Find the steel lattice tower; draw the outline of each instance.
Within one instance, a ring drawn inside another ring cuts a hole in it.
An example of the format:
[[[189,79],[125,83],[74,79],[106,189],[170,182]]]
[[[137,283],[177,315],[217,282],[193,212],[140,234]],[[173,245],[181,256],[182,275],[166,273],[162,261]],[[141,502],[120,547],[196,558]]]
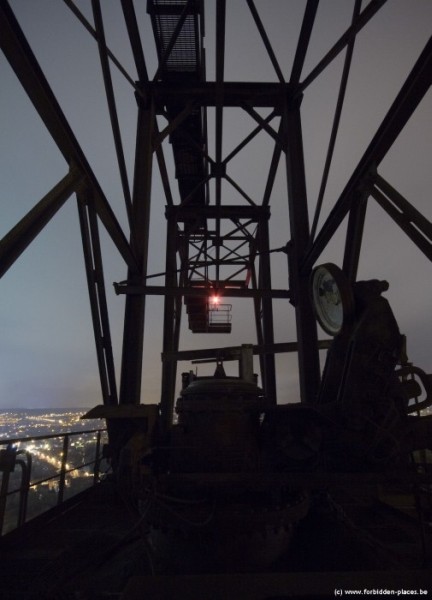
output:
[[[198,0],[148,1],[148,6],[159,64],[153,76],[149,76],[133,0],[120,1],[137,72],[137,81],[126,74],[137,98],[137,128],[133,187],[129,187],[110,70],[121,67],[106,44],[100,0],[92,0],[94,27],[70,0],[65,2],[98,42],[102,71],[130,229],[125,235],[6,0],[0,2],[0,43],[4,53],[68,165],[69,172],[2,241],[0,252],[1,274],[5,273],[72,194],[77,197],[103,400],[107,406],[140,404],[146,296],[159,294],[164,300],[163,362],[161,408],[166,425],[171,422],[178,360],[187,358],[210,359],[224,353],[207,350],[185,353],[179,349],[181,314],[187,312],[191,331],[213,333],[230,331],[229,320],[211,321],[219,309],[208,299],[212,293],[225,302],[229,297],[253,298],[257,343],[263,387],[268,398],[276,403],[275,353],[297,350],[302,401],[313,404],[320,384],[319,345],[308,285],[312,269],[344,218],[349,218],[342,267],[349,280],[356,280],[368,197],[374,198],[428,259],[432,259],[432,224],[379,173],[380,164],[427,92],[432,79],[432,41],[426,45],[322,227],[318,230],[319,215],[336,139],[356,37],[386,2],[373,0],[362,9],[360,0],[355,0],[351,25],[306,77],[302,72],[318,7],[318,0],[307,0],[291,72],[285,76],[253,0],[245,0],[274,70],[275,82],[229,82],[224,77],[226,0],[216,0],[215,80],[207,80],[204,46],[204,2]],[[341,54],[345,58],[319,197],[313,219],[309,220],[302,135],[302,99],[315,79]],[[126,281],[116,286],[117,293],[126,294],[121,379],[117,394],[98,228],[100,224],[107,230],[127,268]],[[269,229],[271,196],[279,164],[286,164],[290,240],[282,250],[287,254],[289,289],[272,288]],[[160,172],[166,203],[166,269],[164,286],[151,286],[147,280],[152,176],[156,163]],[[262,197],[251,197],[230,174],[231,161],[263,131],[272,139],[273,150]],[[224,111],[231,107],[241,108],[254,121],[255,127],[229,155],[223,155]],[[284,344],[274,343],[273,299],[284,298],[293,305],[298,340]],[[243,202],[228,203],[222,191],[222,184],[231,185]],[[164,144],[169,139],[176,169],[173,178],[166,163]],[[214,111],[214,153],[209,144],[208,110]],[[180,201],[174,202],[173,186],[178,186]],[[158,124],[162,115],[166,123],[162,130]]]

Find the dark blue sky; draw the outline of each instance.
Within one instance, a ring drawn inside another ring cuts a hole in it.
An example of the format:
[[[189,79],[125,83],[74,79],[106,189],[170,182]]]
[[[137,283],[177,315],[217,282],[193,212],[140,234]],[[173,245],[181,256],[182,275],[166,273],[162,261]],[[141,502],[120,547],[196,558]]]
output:
[[[73,196],[0,282],[0,407],[91,406],[101,401],[75,200]],[[127,228],[96,43],[60,0],[11,0],[11,5],[101,185],[126,232]],[[337,146],[320,224],[326,217],[432,32],[432,3],[428,0],[390,0],[358,37]],[[3,56],[0,65],[0,176],[1,237],[66,174],[68,168]],[[389,297],[403,333],[407,333],[410,358],[427,371],[431,371],[430,312],[432,292],[431,265],[371,199],[370,199],[359,278],[381,278],[390,281]],[[380,167],[381,174],[431,220],[432,157],[431,98],[430,91]],[[339,56],[319,79],[306,90],[302,108],[308,192],[312,211],[318,193],[344,56]],[[225,73],[228,80],[276,81],[276,77],[244,0],[228,0]],[[256,0],[256,4],[286,78],[290,71],[305,3],[299,0]],[[347,0],[325,0],[321,3],[303,75],[308,73],[350,24],[352,3]],[[162,340],[162,298],[148,298],[144,361],[143,402],[158,402]],[[249,194],[261,197],[273,144],[262,131],[256,144],[239,156],[231,168],[233,175]],[[180,345],[182,349],[256,342],[251,301],[233,302],[233,333],[229,336],[194,336],[184,328]],[[111,282],[125,280],[126,268],[101,226],[108,297],[115,357],[119,369],[124,297],[115,296]],[[112,71],[130,179],[132,174],[135,141],[136,105],[132,88],[113,67]],[[119,1],[103,0],[102,5],[108,45],[134,79],[135,74]],[[157,169],[154,174],[149,273],[164,271],[164,200]],[[280,247],[289,240],[285,172],[281,167],[272,196],[271,247]],[[238,108],[225,113],[224,155],[255,127],[253,120]],[[278,356],[280,401],[298,400],[296,356]],[[284,301],[275,301],[276,342],[294,341],[294,310]],[[155,52],[145,2],[135,2],[149,73],[155,73]],[[206,2],[207,79],[214,79],[214,2]],[[287,287],[286,261],[284,255],[272,255],[274,287]],[[340,262],[344,225],[320,260]],[[76,3],[92,22],[90,0]],[[209,110],[209,127],[211,139],[214,115]],[[238,199],[231,189],[224,189],[234,203]],[[164,151],[171,166],[169,144]],[[191,367],[185,362],[180,371]]]

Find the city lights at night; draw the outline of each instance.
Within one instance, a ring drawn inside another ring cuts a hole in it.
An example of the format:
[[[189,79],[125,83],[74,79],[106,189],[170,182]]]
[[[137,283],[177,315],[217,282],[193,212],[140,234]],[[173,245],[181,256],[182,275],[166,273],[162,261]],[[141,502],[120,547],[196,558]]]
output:
[[[65,497],[69,497],[91,486],[95,477],[95,460],[99,460],[102,446],[106,440],[105,431],[97,432],[105,429],[105,422],[98,419],[80,420],[84,411],[80,409],[68,409],[64,411],[56,409],[35,410],[27,409],[8,409],[0,412],[0,451],[7,452],[8,446],[17,458],[17,464],[20,460],[28,469],[29,485],[27,509],[27,520],[56,505],[60,490]],[[24,479],[24,469],[15,464],[9,480],[9,492],[2,532],[6,532],[16,527],[20,492]],[[64,484],[60,483],[62,470],[64,474]]]

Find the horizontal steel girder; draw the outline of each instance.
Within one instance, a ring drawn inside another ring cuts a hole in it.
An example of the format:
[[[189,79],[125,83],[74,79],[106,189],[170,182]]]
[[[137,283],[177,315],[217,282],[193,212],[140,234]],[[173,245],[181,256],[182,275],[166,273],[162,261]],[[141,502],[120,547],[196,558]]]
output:
[[[114,283],[114,286],[116,294],[138,295],[142,294],[147,295],[180,296],[207,297],[214,290],[204,287],[200,288],[196,287],[192,288],[169,288],[162,286],[145,286]],[[290,293],[288,290],[276,289],[243,289],[227,287],[217,290],[219,295],[225,298],[233,297],[248,298],[259,298],[290,299]]]
[[[189,102],[195,102],[200,106],[206,106],[213,107],[217,105],[217,91],[223,91],[223,107],[240,107],[246,103],[255,107],[267,107],[281,110],[287,98],[293,95],[295,88],[288,84],[265,82],[224,82],[218,83],[205,81],[207,82],[178,82],[174,84],[170,82],[154,82],[142,85],[142,91],[147,96],[153,96],[158,111],[166,105],[185,105]]]
[[[270,216],[270,207],[256,206],[198,206],[189,204],[184,206],[180,205],[172,206],[166,208],[166,215],[168,219],[173,218],[178,222],[184,222],[198,218],[209,219],[217,219],[221,218],[230,219],[248,219],[253,222],[257,222],[264,219],[267,220]]]
[[[215,348],[196,350],[189,350],[167,353],[162,353],[162,361],[165,362],[182,360],[183,361],[203,360],[208,359],[238,360],[241,354],[242,346],[231,346],[233,347]],[[289,342],[287,343],[279,343],[260,345],[252,345],[253,355],[298,352],[298,342]],[[330,347],[332,340],[322,340],[318,342],[320,349],[326,349]]]

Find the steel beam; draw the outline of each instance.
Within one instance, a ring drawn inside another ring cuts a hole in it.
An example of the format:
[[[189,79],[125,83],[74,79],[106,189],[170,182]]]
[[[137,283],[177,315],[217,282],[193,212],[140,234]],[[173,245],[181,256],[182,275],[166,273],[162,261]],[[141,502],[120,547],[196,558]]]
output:
[[[385,3],[388,0],[372,0],[354,22],[341,37],[318,64],[298,87],[298,93],[302,93],[308,85],[310,85],[344,48],[370,20]]]
[[[292,104],[287,103],[283,120],[285,134],[287,138],[286,166],[287,172],[289,213],[290,217],[291,247],[289,266],[290,284],[292,296],[291,301],[295,308],[298,345],[298,355],[301,401],[309,403],[314,402],[317,396],[320,383],[320,370],[316,322],[311,303],[309,285],[311,271],[301,270],[301,266],[309,243],[309,226],[301,124],[299,101]]]
[[[35,207],[28,212],[26,216],[17,223],[4,237],[0,242],[0,277],[2,277],[37,236],[84,180],[84,177],[79,169],[73,168],[69,172],[46,196],[40,200]]]
[[[107,46],[106,49],[107,54],[114,64],[143,100],[147,100],[140,84],[149,82],[149,80],[140,38],[136,16],[132,0],[122,0],[122,7],[138,75],[139,83],[135,82],[129,75]],[[163,186],[168,204],[173,204],[172,196],[163,153],[162,148],[158,146],[156,149],[156,153]],[[96,32],[83,15],[71,0],[63,0],[97,42],[99,37]],[[159,133],[156,122],[154,125],[156,135]]]
[[[121,0],[122,7],[130,42],[139,80],[138,90],[143,99],[147,98],[142,90],[142,84],[149,82],[149,78],[146,64],[141,41],[134,7],[133,0]],[[160,145],[156,145],[155,150],[161,178],[166,200],[168,205],[173,205],[173,201],[167,169],[163,150]],[[154,128],[155,136],[159,135],[158,125],[155,118]]]
[[[263,128],[261,125],[258,125],[246,138],[236,146],[232,152],[224,158],[222,162],[226,165],[248,144],[249,144],[251,140],[255,138],[257,134],[261,132]],[[268,124],[274,119],[276,115],[275,111],[273,111],[265,118],[265,122]]]
[[[282,152],[282,144],[277,142],[274,147],[274,148],[265,189],[263,197],[262,206],[267,206],[269,205],[272,192],[277,173]],[[282,128],[282,123],[281,121],[278,132],[278,137],[281,138]]]
[[[219,84],[223,92],[224,107],[239,107],[246,103],[256,108],[265,107],[275,109],[276,113],[281,113],[286,96],[296,90],[288,84],[265,82],[225,82]],[[195,100],[200,106],[215,107],[217,103],[216,91],[217,83],[206,81],[201,82],[195,81],[191,82],[183,81],[177,83],[157,81],[142,85],[143,95],[152,94],[155,100],[157,113],[163,114],[164,108],[167,104],[177,103],[184,105],[191,100]]]
[[[338,132],[349,75],[352,59],[355,40],[354,36],[348,43],[341,79],[331,132],[329,142],[324,168],[321,182],[310,236],[312,241],[314,239],[322,206],[324,196],[326,188]],[[355,2],[352,20],[354,23],[358,16],[361,6],[361,0],[356,0]]]
[[[174,313],[174,326],[173,343],[172,345],[174,353],[178,351],[179,347],[181,329],[182,313],[182,305],[183,307],[182,297],[178,296],[175,298]],[[177,362],[173,363],[172,382],[172,396],[173,400],[172,402],[174,407],[175,393],[175,389],[177,373]]]
[[[138,83],[133,80],[115,57],[108,47],[106,47],[107,54],[114,64],[143,100],[146,100],[146,96],[142,89],[142,83],[148,83],[149,80],[140,38],[136,16],[132,0],[122,0],[122,7],[134,58],[139,80]],[[156,146],[156,154],[159,168],[167,203],[172,205],[173,201],[162,147]],[[95,30],[71,0],[63,0],[66,4],[89,32],[96,41],[98,41],[98,36]],[[154,125],[155,134],[158,135],[158,129],[156,121]]]
[[[355,198],[355,193],[368,177],[370,172],[374,173],[428,90],[432,82],[432,37],[426,45],[403,86],[348,182],[319,233],[314,243],[306,255],[303,266],[306,270],[310,269],[326,246],[348,212]]]
[[[133,196],[133,217],[136,234],[135,245],[134,249],[138,259],[138,268],[133,270],[129,269],[128,280],[135,284],[146,279],[147,268],[148,250],[150,219],[150,210],[153,154],[152,147],[153,126],[155,121],[152,103],[149,105],[139,102]],[[141,393],[142,363],[144,336],[145,294],[138,295],[128,295],[126,299],[123,340],[122,363],[120,389],[120,404],[139,404]]]
[[[290,84],[297,86],[300,80],[301,74],[306,56],[313,27],[319,2],[319,0],[308,0],[305,11],[297,47],[290,78]]]
[[[128,296],[147,295],[176,296],[207,297],[209,293],[208,288],[204,287],[205,284],[203,280],[203,287],[178,287],[152,286],[145,286],[138,284],[114,284],[116,294],[127,294]],[[231,287],[224,287],[221,281],[222,286],[218,290],[221,296],[228,298],[232,297],[247,298],[262,298],[285,299],[290,299],[291,295],[288,290],[257,288],[259,289],[242,289]]]
[[[103,399],[104,405],[118,405],[116,380],[106,297],[104,280],[103,267],[98,228],[97,218],[93,202],[86,191],[77,194],[78,200],[78,208],[85,264],[90,303],[98,364]]]
[[[254,304],[254,313],[256,332],[257,338],[257,342],[259,346],[263,346],[264,344],[262,325],[261,314],[261,298],[256,296],[253,300]],[[253,289],[256,290],[258,287],[258,283],[255,265],[252,261],[250,272],[251,280]],[[260,352],[259,358],[261,381],[264,381],[265,366],[264,359],[264,354]]]
[[[133,237],[132,207],[132,203],[125,159],[118,116],[107,50],[100,0],[92,0],[92,8],[96,29],[99,52],[104,83],[110,119],[121,182],[131,234]]]
[[[73,164],[77,166],[85,176],[89,187],[93,190],[96,209],[101,220],[126,263],[133,269],[136,265],[135,258],[124,234],[90,166],[63,113],[33,53],[11,9],[7,0],[0,0],[0,45],[7,59],[63,156],[69,165]]]
[[[141,82],[149,80],[141,41],[134,7],[133,0],[121,0],[121,3],[125,21],[131,46],[138,75],[138,78]]]
[[[73,0],[63,0],[64,2],[76,17],[95,40],[98,41],[98,36],[96,31],[78,8],[74,3]],[[136,91],[139,95],[141,91],[135,81],[124,68],[119,61],[108,47],[106,49],[109,57],[112,62],[117,68],[118,70],[128,82]]]
[[[170,185],[166,163],[162,147],[158,146],[155,151],[156,155],[163,188],[167,205],[172,206],[174,202],[171,190]],[[155,119],[155,131],[157,134],[157,123]]]
[[[276,73],[280,83],[285,83],[284,77],[271,44],[254,3],[253,0],[246,0],[254,20],[263,42],[268,54]]]
[[[261,220],[258,226],[257,239],[257,249],[259,253],[259,282],[261,287],[271,290],[271,269],[269,249],[269,241],[268,220]],[[274,353],[264,353],[263,362],[264,369],[263,378],[263,386],[267,400],[273,404],[277,404],[276,374]],[[265,346],[272,346],[274,343],[274,333],[272,297],[261,296],[262,318],[262,325],[263,341]]]
[[[349,213],[348,225],[346,235],[343,265],[343,270],[348,279],[353,283],[356,281],[362,243],[363,233],[366,214],[368,196],[368,192],[363,191],[359,191]]]
[[[248,259],[232,259],[228,260],[224,257],[220,257],[219,259],[213,259],[209,258],[208,260],[194,261],[192,266],[199,268],[224,265],[227,266],[234,266],[241,265],[245,266],[249,263]]]
[[[186,361],[212,359],[220,358],[224,360],[237,360],[241,352],[241,346],[232,346],[230,347],[214,348],[194,350],[187,350],[170,353],[164,353],[162,356],[162,361]],[[253,346],[253,355],[263,355],[267,353],[289,353],[298,351],[298,342],[288,342],[286,343],[275,343],[271,345],[258,344]],[[328,349],[333,340],[322,340],[318,342],[319,349]]]
[[[252,206],[256,206],[256,202],[237,184],[235,180],[232,179],[229,175],[225,173],[224,178],[248,203]]]
[[[248,239],[249,241],[253,242],[255,238],[253,234],[248,231],[247,227],[251,225],[255,221],[249,220],[245,223],[240,223],[239,219],[234,219],[231,220],[235,224],[235,228],[222,236],[221,239],[225,241],[240,240]],[[242,232],[244,235],[234,235],[238,232]]]
[[[175,206],[166,208],[166,213],[167,217],[175,216],[178,223],[196,219],[198,217],[208,220],[224,218],[229,219],[249,219],[256,222],[270,217],[270,212],[269,207],[237,205],[213,206],[202,206],[198,207],[193,205],[177,205]]]
[[[427,238],[432,242],[432,223],[423,215],[407,200],[381,176],[377,172],[374,177],[374,182],[376,187],[389,198],[394,205],[404,216],[407,221],[414,224],[417,229]]]
[[[155,14],[162,15],[168,15],[172,16],[175,15],[180,16],[185,13],[189,15],[197,15],[197,5],[199,8],[200,0],[197,2],[188,0],[186,3],[180,2],[176,1],[172,2],[159,3],[156,8],[153,3],[149,2],[147,4],[147,12],[151,15]]]
[[[413,224],[409,208],[406,212],[395,207],[395,204],[390,201],[380,190],[375,187],[371,189],[371,194],[378,203],[399,226],[404,232],[424,254],[432,262],[432,237],[431,233],[432,225],[429,221],[427,229],[429,230],[429,239],[421,232],[420,232],[415,223]]]
[[[266,120],[262,118],[260,114],[247,102],[242,102],[241,106],[262,128],[265,131],[272,137],[275,141],[283,146],[284,142],[284,139],[280,137],[280,135],[274,131],[274,129],[268,124]]]
[[[215,174],[215,202],[217,207],[220,207],[222,203],[222,175],[225,169],[222,166],[223,117],[224,99],[223,81],[224,77],[225,39],[226,0],[216,0],[216,76],[215,99],[215,157],[216,167]],[[220,246],[216,245],[216,280],[219,280],[220,273],[219,268],[220,250]],[[220,217],[216,217],[216,237],[220,237],[221,226]]]
[[[161,410],[161,417],[162,427],[164,431],[168,430],[172,424],[173,418],[175,394],[176,362],[171,362],[162,364],[161,400],[160,404]],[[170,218],[167,223],[166,262],[165,288],[177,288],[177,263],[176,259],[177,243],[177,224],[174,218]],[[163,353],[170,353],[178,351],[178,347],[175,347],[176,337],[176,297],[173,295],[165,295],[164,304]]]
[[[154,147],[155,149],[162,144],[165,139],[174,131],[191,115],[192,111],[196,108],[196,104],[192,101],[189,101],[186,105],[176,116],[175,118],[169,120],[168,125],[160,132],[155,136],[154,141]],[[168,114],[167,117],[168,120]]]

